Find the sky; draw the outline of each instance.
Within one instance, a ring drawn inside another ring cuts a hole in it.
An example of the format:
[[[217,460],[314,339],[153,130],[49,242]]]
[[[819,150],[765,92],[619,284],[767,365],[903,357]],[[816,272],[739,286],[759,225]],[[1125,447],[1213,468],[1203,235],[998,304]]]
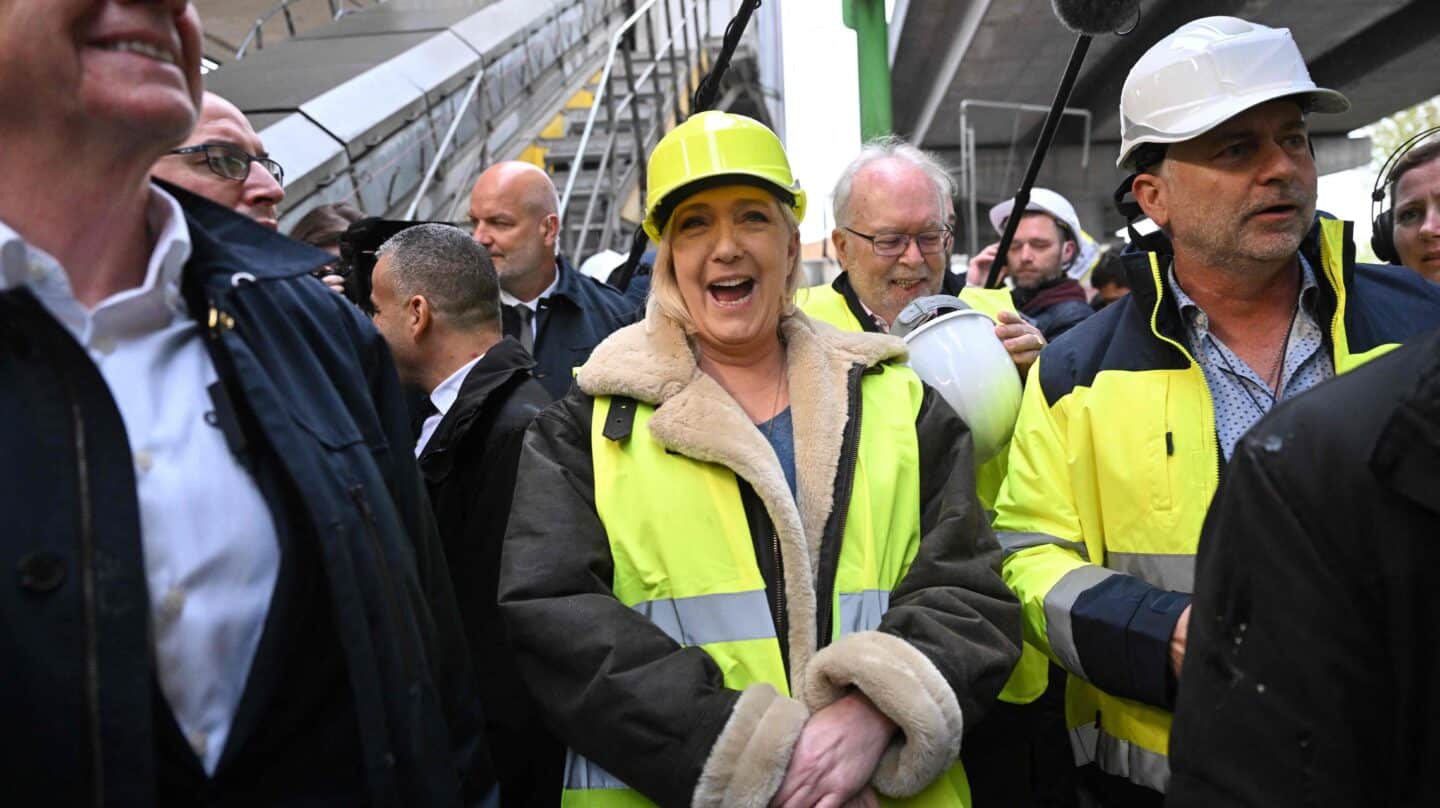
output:
[[[781,10],[784,47],[785,115],[786,145],[794,171],[808,194],[808,212],[802,226],[802,241],[809,243],[825,238],[833,227],[830,191],[844,166],[857,152],[860,145],[855,34],[842,24],[840,0],[784,0]],[[1344,219],[1355,221],[1356,245],[1367,245],[1370,237],[1370,192],[1375,173],[1369,166],[1320,177],[1318,207]],[[887,14],[894,0],[887,0]]]

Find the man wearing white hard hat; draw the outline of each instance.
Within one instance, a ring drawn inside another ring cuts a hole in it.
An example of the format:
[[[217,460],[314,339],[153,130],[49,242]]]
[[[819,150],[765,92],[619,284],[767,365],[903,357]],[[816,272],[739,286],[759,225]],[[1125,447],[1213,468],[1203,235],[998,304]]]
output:
[[[1005,271],[1014,283],[1013,298],[1020,311],[1039,328],[1047,341],[1051,341],[1094,313],[1077,275],[1083,275],[1095,258],[1094,242],[1085,236],[1071,203],[1055,191],[1043,188],[1034,188],[1010,246]],[[999,242],[987,246],[970,261],[971,278],[982,278],[987,275]],[[1008,199],[989,209],[989,220],[998,233],[1002,233],[1013,209],[1014,199]],[[1082,247],[1088,242],[1091,248],[1082,254]]]
[[[1126,256],[1131,294],[1082,323],[1046,350],[1026,388],[994,525],[1005,549],[1004,574],[1025,608],[1027,640],[1045,650],[1071,674],[1067,713],[1083,785],[1100,805],[1159,805],[1169,782],[1168,740],[1174,696],[1185,651],[1197,544],[1207,508],[1237,442],[1270,408],[1439,324],[1440,294],[1420,280],[1355,263],[1349,223],[1315,217],[1316,175],[1305,115],[1347,109],[1345,97],[1314,85],[1290,33],[1228,16],[1190,21],[1147,51],[1127,76],[1121,99],[1122,143],[1119,164],[1135,172],[1130,187],[1140,210],[1160,226],[1170,250]]]

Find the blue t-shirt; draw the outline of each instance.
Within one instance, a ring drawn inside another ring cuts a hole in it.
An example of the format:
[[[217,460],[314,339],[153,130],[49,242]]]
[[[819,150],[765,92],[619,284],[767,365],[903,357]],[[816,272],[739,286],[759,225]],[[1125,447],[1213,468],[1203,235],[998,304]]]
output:
[[[793,430],[793,425],[790,408],[788,406],[769,421],[755,425],[770,443],[780,463],[793,497],[798,496],[795,465]]]

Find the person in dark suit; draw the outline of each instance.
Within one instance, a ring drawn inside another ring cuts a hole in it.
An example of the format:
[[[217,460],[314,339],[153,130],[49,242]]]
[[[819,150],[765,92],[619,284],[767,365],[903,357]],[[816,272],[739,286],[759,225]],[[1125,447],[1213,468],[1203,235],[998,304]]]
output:
[[[500,281],[504,334],[515,337],[536,359],[535,376],[554,400],[563,397],[571,386],[575,368],[583,364],[597,344],[616,329],[637,319],[641,307],[617,289],[583,275],[556,252],[560,223],[556,190],[546,171],[526,162],[505,160],[484,170],[473,186],[468,216],[474,228],[474,238],[489,251]]]
[[[11,571],[0,591],[0,711],[14,729],[0,748],[5,803],[20,805],[470,805],[491,791],[479,705],[444,559],[412,457],[393,451],[410,437],[399,386],[384,343],[361,314],[309,275],[329,254],[283,238],[246,216],[148,176],[155,162],[192,132],[201,100],[199,19],[185,0],[0,0],[0,267],[0,567]]]
[[[497,768],[503,804],[532,806],[558,803],[564,749],[545,728],[514,666],[497,606],[498,570],[524,431],[551,399],[532,374],[535,362],[517,340],[501,335],[498,279],[486,249],[463,231],[444,224],[421,224],[401,231],[380,246],[372,279],[371,301],[375,323],[390,346],[403,382],[428,392],[422,403],[419,437],[414,448],[434,510],[473,660],[484,695],[487,737]]]

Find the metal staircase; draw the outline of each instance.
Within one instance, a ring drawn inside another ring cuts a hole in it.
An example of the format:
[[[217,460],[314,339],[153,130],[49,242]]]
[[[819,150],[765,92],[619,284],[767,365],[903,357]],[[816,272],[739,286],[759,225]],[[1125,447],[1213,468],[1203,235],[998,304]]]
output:
[[[271,153],[286,169],[286,197],[280,227],[285,232],[314,205],[346,201],[369,215],[455,221],[463,217],[471,184],[485,166],[503,159],[525,159],[549,170],[561,192],[561,250],[577,262],[601,248],[628,248],[631,226],[640,220],[645,182],[644,158],[660,137],[687,114],[690,94],[719,47],[718,34],[735,0],[686,0],[388,0],[375,3],[225,64],[207,76],[207,86],[245,111]]]

